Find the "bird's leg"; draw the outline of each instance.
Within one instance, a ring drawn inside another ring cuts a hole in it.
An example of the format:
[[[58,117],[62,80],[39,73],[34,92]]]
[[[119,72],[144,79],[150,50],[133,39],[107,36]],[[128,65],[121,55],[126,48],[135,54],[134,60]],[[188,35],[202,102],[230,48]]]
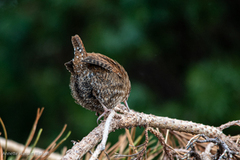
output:
[[[104,110],[104,111],[97,119],[97,123],[98,125],[98,121],[108,112],[112,110],[110,109],[109,109],[100,101],[99,101],[102,106]]]
[[[130,110],[130,109],[126,100],[124,102],[125,105],[128,110],[129,112]]]

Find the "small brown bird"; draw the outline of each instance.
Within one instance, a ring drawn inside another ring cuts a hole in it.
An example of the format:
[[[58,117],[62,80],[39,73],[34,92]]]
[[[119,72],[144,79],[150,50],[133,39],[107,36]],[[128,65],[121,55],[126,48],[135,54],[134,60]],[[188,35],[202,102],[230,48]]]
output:
[[[72,36],[72,42],[74,49],[74,58],[70,61],[65,64],[66,68],[71,74],[70,80],[70,84],[71,92],[73,97],[76,101],[76,103],[89,110],[102,114],[98,119],[100,119],[106,112],[115,107],[115,106],[123,101],[128,109],[127,100],[129,96],[131,87],[130,81],[127,73],[123,67],[120,64],[106,56],[98,53],[87,53],[82,42],[82,41],[78,35],[74,35],[76,36]]]

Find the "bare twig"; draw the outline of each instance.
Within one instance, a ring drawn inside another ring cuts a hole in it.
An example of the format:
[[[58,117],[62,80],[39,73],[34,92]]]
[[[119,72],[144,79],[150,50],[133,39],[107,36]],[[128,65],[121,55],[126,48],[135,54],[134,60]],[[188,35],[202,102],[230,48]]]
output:
[[[213,146],[214,148],[214,143],[210,143],[206,146],[205,151],[206,152],[203,152],[201,156],[203,158],[201,159],[207,160],[211,160],[213,156],[212,157],[211,150]]]
[[[7,148],[8,152],[15,154],[17,154],[22,153],[22,152],[25,147],[24,145],[11,140],[8,140],[7,143],[8,143]],[[48,158],[49,160],[53,160],[60,159],[62,158],[61,154],[56,153],[52,153]],[[43,153],[44,149],[42,149],[35,147],[33,153],[32,151],[32,155],[36,155],[35,156],[42,154],[42,151]],[[29,155],[31,151],[32,148],[31,147],[27,147],[24,152],[24,155]],[[5,139],[1,137],[0,138],[0,144],[5,145]]]
[[[137,159],[140,159],[142,156],[143,158],[143,156],[147,149],[147,145],[149,141],[148,134],[148,127],[146,127],[145,132],[145,141],[143,147],[143,148],[139,153],[137,156]]]
[[[41,111],[38,107],[36,118],[31,131],[29,136],[26,142],[25,147],[22,152],[22,153],[18,155],[16,159],[19,160],[22,156],[25,151],[25,150],[29,145],[32,140],[36,130],[38,122],[43,112],[44,108],[41,108]]]
[[[27,158],[28,160],[31,156],[32,158],[30,159],[33,159],[34,155],[33,157],[32,154],[31,154],[37,143],[39,139],[42,132],[42,129],[40,129],[37,136],[35,141],[30,152],[30,153]]]
[[[52,143],[46,148],[44,152],[41,152],[43,153],[36,158],[37,159],[42,158],[40,159],[45,158],[47,158],[45,157],[50,155],[52,151],[50,150],[53,150],[56,145],[56,141],[60,138],[66,129],[67,125],[65,124],[62,130]]]
[[[125,130],[129,143],[131,146],[132,148],[133,146],[134,153],[138,153],[137,149],[135,148],[130,132],[129,134],[129,129],[124,128],[126,129]],[[129,151],[130,153],[130,148]]]
[[[237,121],[232,121],[222,125],[219,127],[218,126],[219,131],[220,129],[221,131],[234,125],[240,125],[240,120],[235,120]]]
[[[230,149],[229,148],[224,141],[223,141],[217,137],[215,138],[210,138],[204,135],[205,134],[200,134],[195,136],[189,141],[189,143],[187,145],[187,149],[190,148],[191,148],[191,151],[189,152],[190,156],[192,154],[192,156],[197,157],[198,157],[198,153],[194,154],[192,153],[196,151],[194,149],[194,144],[195,142],[200,143],[204,143],[209,142],[214,143],[214,144],[219,146],[219,149],[216,155],[215,154],[215,159],[219,159],[220,160],[224,157],[231,158],[233,158],[234,154],[235,155],[240,153],[235,152]],[[200,137],[204,138],[204,140],[199,140]]]
[[[156,136],[159,140],[159,141],[163,147],[164,151],[169,159],[172,160],[173,160],[173,158],[171,154],[170,155],[170,150],[172,150],[172,148],[171,147],[167,145],[166,141],[163,136],[159,131],[152,129],[154,128],[149,127],[148,130]]]
[[[101,152],[102,151],[105,149],[106,144],[109,132],[109,128],[113,117],[115,115],[115,111],[113,110],[112,109],[106,121],[103,133],[103,136],[102,141],[98,146],[94,153],[91,157],[90,160],[96,160],[98,156]]]
[[[47,159],[48,156],[49,158],[49,155],[55,151],[66,139],[70,136],[71,132],[70,130],[67,135],[53,148],[50,150],[49,150],[48,154],[46,154],[43,158],[42,156],[41,160]],[[66,128],[64,128],[63,133],[65,129]],[[59,136],[59,138],[60,138],[60,137]]]

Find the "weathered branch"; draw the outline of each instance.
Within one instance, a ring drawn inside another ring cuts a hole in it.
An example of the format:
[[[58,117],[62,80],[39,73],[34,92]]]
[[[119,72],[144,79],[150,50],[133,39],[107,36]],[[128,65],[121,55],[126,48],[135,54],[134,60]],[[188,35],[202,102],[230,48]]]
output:
[[[109,127],[112,119],[115,114],[115,111],[113,110],[112,109],[105,123],[105,127],[103,132],[103,136],[101,144],[99,144],[97,148],[91,157],[90,160],[94,160],[97,159],[97,158],[101,152],[102,151],[106,148],[105,147],[109,133]]]
[[[112,120],[109,129],[109,133],[117,129],[124,128],[128,128],[138,126],[147,126],[155,128],[166,129],[177,131],[190,133],[195,134],[203,134],[209,137],[217,137],[223,140],[229,147],[233,151],[239,152],[240,151],[239,147],[216,127],[200,124],[189,121],[185,121],[181,120],[173,119],[166,117],[162,117],[149,114],[141,113],[131,110],[130,112],[126,111],[122,114],[116,114]],[[103,136],[103,132],[105,123],[105,120],[99,125],[91,132],[79,142],[74,145],[71,149],[69,149],[63,159],[76,159],[80,158],[84,155],[91,149],[97,145],[101,140]],[[122,110],[116,107],[115,110],[119,112],[123,112]]]
[[[38,156],[42,154],[42,153],[46,150],[35,147],[33,152],[32,153],[31,152],[32,147],[28,147],[26,149],[24,145],[11,140],[8,140],[7,145],[7,147],[8,153],[3,153],[5,154],[12,155],[16,155],[23,154],[23,155],[28,156],[31,153],[32,155]],[[47,158],[50,160],[54,160],[63,158],[62,157],[62,155],[57,153],[51,153],[49,157]],[[0,143],[3,147],[5,144],[5,139],[1,137],[0,138]],[[24,149],[25,148],[24,154],[23,152],[22,154],[22,151],[24,150]]]

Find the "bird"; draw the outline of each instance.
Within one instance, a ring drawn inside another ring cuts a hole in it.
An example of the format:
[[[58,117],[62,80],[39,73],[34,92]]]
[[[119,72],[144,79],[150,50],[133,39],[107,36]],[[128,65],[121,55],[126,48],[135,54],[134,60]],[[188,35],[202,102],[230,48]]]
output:
[[[76,35],[71,37],[72,44],[74,49],[74,58],[71,60],[65,63],[66,69],[71,73],[69,86],[70,86],[72,96],[75,100],[76,103],[80,105],[84,108],[95,112],[100,115],[97,121],[109,111],[122,102],[123,102],[128,110],[130,110],[127,101],[130,94],[131,86],[130,80],[128,75],[124,68],[117,62],[110,58],[102,54],[98,53],[87,53],[81,39],[78,35]]]

